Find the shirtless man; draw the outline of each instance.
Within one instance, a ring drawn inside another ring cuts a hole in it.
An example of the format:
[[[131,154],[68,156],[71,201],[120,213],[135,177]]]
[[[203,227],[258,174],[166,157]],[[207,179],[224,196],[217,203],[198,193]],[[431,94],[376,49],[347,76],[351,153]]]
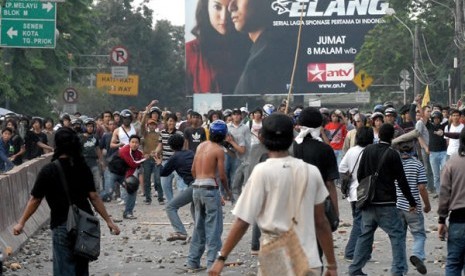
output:
[[[211,267],[215,260],[218,252],[222,247],[221,237],[223,229],[223,219],[221,197],[218,185],[216,181],[217,174],[227,194],[227,198],[231,198],[231,193],[228,188],[226,176],[224,168],[224,150],[220,143],[224,140],[228,130],[227,126],[224,121],[218,120],[210,124],[210,140],[202,143],[198,146],[194,159],[192,167],[192,176],[196,179],[192,185],[193,189],[193,200],[195,208],[195,226],[188,256],[188,265],[189,269],[196,269],[200,268],[200,260],[205,250],[205,245],[207,245],[207,268]]]

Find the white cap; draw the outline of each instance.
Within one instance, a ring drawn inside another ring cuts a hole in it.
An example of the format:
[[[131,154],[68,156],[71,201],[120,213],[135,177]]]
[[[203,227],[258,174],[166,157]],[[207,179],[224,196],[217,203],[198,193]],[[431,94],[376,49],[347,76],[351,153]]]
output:
[[[240,110],[241,112],[245,112],[248,113],[248,109],[245,107],[241,107]]]

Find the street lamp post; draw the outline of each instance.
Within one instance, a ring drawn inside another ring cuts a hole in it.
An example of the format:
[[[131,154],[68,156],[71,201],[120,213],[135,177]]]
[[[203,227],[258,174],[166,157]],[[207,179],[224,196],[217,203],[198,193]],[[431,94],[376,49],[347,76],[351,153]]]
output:
[[[413,76],[414,84],[413,82],[414,98],[418,93],[420,85],[419,82],[417,75],[418,69],[418,59],[416,47],[417,46],[416,39],[418,30],[416,25],[415,28],[415,35],[412,31],[409,26],[404,23],[400,18],[396,16],[395,11],[393,8],[389,8],[387,9],[386,10],[386,14],[393,17],[403,26],[407,29],[411,37],[412,43],[412,47],[413,69]],[[404,89],[404,105],[406,102],[406,94]]]

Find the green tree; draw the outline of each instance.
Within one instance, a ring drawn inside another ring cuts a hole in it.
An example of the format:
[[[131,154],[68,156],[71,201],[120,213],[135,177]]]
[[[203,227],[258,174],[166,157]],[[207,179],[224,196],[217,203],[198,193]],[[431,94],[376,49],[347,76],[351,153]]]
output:
[[[452,59],[455,47],[454,40],[454,19],[449,10],[430,1],[411,1],[406,5],[405,1],[391,1],[390,5],[396,12],[396,16],[409,27],[413,34],[417,24],[419,31],[419,42],[418,46],[420,57],[418,61],[419,69],[417,74],[422,83],[420,91],[424,91],[426,84],[430,86],[431,97],[433,101],[446,103],[443,90],[443,81],[451,71]],[[400,103],[403,97],[399,94],[391,94],[392,90],[400,90],[397,85],[400,81],[399,72],[403,69],[408,69],[413,83],[413,59],[412,38],[410,32],[394,16],[385,16],[385,24],[378,24],[367,36],[364,44],[356,59],[356,67],[364,69],[375,78],[374,84],[387,86],[374,87],[370,88],[373,104],[396,98]],[[413,89],[410,87],[408,102],[413,101]]]
[[[128,65],[130,74],[139,74],[139,92],[137,97],[112,96],[117,109],[127,108],[129,106],[135,106],[140,109],[144,107],[153,99],[158,99],[162,107],[174,108],[183,107],[181,103],[185,102],[184,95],[184,32],[182,27],[173,27],[169,21],[157,21],[153,29],[152,12],[144,3],[134,9],[132,5],[133,1],[110,0],[98,2],[95,8],[99,16],[96,23],[99,27],[100,40],[99,45],[100,52],[108,52],[117,45],[122,45],[129,50],[129,61]],[[109,67],[105,69],[109,72]]]
[[[78,49],[91,48],[95,41],[95,31],[94,26],[90,24],[93,13],[91,9],[92,0],[79,0],[77,1],[69,1],[57,4],[57,29],[60,35],[57,39],[57,45],[55,50],[49,49],[2,49],[1,54],[5,66],[0,72],[0,79],[1,83],[0,88],[1,97],[0,104],[5,106],[8,101],[11,109],[18,113],[45,116],[51,116],[51,104],[58,94],[58,89],[66,80],[67,72],[66,68],[68,63],[68,53]]]

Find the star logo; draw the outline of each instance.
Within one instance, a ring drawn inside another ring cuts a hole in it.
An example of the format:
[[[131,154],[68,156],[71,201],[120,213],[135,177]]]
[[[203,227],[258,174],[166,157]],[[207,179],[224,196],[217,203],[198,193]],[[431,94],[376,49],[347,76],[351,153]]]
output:
[[[308,82],[325,82],[326,80],[326,73],[325,75],[326,69],[326,64],[322,63],[311,63],[313,64],[308,64],[307,69],[307,78]]]

